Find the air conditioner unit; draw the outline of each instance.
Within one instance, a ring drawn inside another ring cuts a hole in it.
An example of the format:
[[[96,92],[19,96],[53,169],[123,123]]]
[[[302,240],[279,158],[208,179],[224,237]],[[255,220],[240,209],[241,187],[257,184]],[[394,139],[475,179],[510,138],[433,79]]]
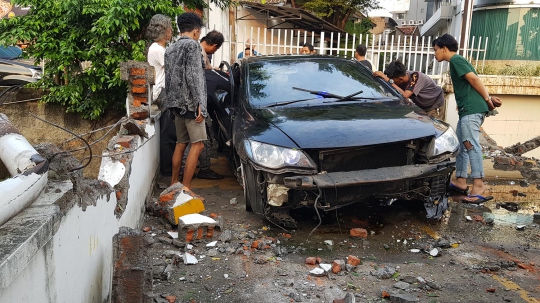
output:
[[[414,25],[415,23],[415,21],[413,20],[409,20],[409,25]]]
[[[405,21],[401,21],[401,25],[405,25],[408,23]]]
[[[424,23],[424,21],[422,20],[418,20],[417,23],[418,24],[420,25]]]

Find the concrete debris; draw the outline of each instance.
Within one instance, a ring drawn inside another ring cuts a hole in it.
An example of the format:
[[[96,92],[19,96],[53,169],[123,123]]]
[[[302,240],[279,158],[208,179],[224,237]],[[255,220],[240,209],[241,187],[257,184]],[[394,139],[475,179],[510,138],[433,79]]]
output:
[[[357,266],[363,263],[361,261],[358,257],[351,255],[350,254],[347,258],[347,264],[354,266]]]
[[[384,268],[380,268],[371,275],[373,275],[379,279],[388,279],[392,277],[396,272],[395,268],[391,267],[382,267]]]
[[[179,224],[178,218],[185,215],[192,214],[197,214],[205,210],[202,200],[191,195],[188,191],[184,190],[184,186],[180,183],[176,183],[164,190],[160,195],[159,199],[154,206],[155,210],[153,211],[158,215],[163,215],[170,223],[175,225]]]
[[[420,251],[420,249],[410,249],[410,252],[415,253],[421,252]]]
[[[232,238],[232,231],[230,230],[225,230],[220,234],[219,239],[219,241],[224,242],[230,242]]]
[[[315,268],[310,271],[311,276],[312,275],[318,277],[325,276],[327,272],[327,271],[323,270],[325,269],[319,268]]]
[[[189,253],[186,252],[184,255],[184,264],[189,265],[193,265],[198,263],[198,262],[197,258]]]
[[[213,241],[209,243],[205,246],[210,247],[215,247],[217,243],[217,241]]]
[[[231,200],[230,198],[230,204],[233,205],[237,205],[237,199],[236,198],[232,198]]]
[[[429,254],[433,257],[435,257],[439,256],[439,250],[436,248],[432,248],[434,249],[430,250]]]
[[[213,232],[216,222],[215,220],[209,217],[203,215],[197,214],[188,214],[182,216],[178,218],[178,224],[179,236],[181,239],[185,239],[186,243],[188,243],[195,239],[200,240],[204,237],[210,240],[213,236]]]
[[[329,272],[332,268],[332,265],[330,264],[322,263],[318,265],[321,267],[319,268],[322,268],[325,272]]]
[[[334,244],[332,240],[326,240],[325,239],[324,244],[329,246],[333,246]]]
[[[166,232],[172,237],[170,238],[177,239],[178,239],[178,232]]]
[[[350,230],[350,234],[352,237],[359,238],[367,238],[367,230],[362,228],[354,228]]]
[[[525,229],[526,225],[518,225],[517,224],[516,229],[521,231]]]

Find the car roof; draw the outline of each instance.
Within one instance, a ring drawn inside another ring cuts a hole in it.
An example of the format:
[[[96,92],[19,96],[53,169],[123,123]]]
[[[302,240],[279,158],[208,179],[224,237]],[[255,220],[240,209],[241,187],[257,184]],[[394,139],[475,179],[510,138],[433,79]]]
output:
[[[351,58],[341,57],[329,55],[310,55],[282,54],[277,55],[267,55],[253,56],[245,58],[242,58],[242,61],[250,63],[252,62],[267,61],[277,61],[281,60],[300,59],[326,59],[339,61],[340,60],[351,60]]]
[[[16,46],[4,46],[0,45],[0,59],[12,59],[19,58],[22,54],[22,49]]]

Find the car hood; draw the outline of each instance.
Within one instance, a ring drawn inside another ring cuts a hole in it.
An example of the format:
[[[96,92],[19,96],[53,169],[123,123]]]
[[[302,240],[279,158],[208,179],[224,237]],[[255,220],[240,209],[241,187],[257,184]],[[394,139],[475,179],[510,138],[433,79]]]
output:
[[[370,145],[401,141],[424,137],[435,136],[441,132],[436,130],[435,126],[429,117],[415,113],[419,108],[412,106],[388,106],[383,103],[371,104],[343,104],[327,106],[309,107],[291,107],[254,109],[253,113],[259,122],[257,134],[251,134],[251,139],[276,145],[306,149],[313,148],[335,148]],[[291,140],[298,146],[289,146]],[[278,129],[284,134],[275,134]]]

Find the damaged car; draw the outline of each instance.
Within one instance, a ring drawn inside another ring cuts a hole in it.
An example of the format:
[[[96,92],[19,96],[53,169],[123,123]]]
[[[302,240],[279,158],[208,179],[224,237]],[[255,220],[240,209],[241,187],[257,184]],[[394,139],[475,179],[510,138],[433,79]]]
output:
[[[386,82],[373,76],[371,71],[355,60],[331,56],[262,56],[245,58],[229,67],[230,95],[222,94],[211,106],[219,131],[217,138],[221,148],[225,148],[239,182],[243,185],[247,210],[263,215],[272,221],[291,228],[296,223],[288,214],[289,210],[304,207],[315,208],[319,211],[328,211],[364,200],[382,201],[389,204],[398,199],[424,202],[429,218],[440,218],[447,207],[447,187],[455,167],[454,156],[458,149],[458,142],[455,132],[447,123],[430,118],[419,108],[410,104]]]

